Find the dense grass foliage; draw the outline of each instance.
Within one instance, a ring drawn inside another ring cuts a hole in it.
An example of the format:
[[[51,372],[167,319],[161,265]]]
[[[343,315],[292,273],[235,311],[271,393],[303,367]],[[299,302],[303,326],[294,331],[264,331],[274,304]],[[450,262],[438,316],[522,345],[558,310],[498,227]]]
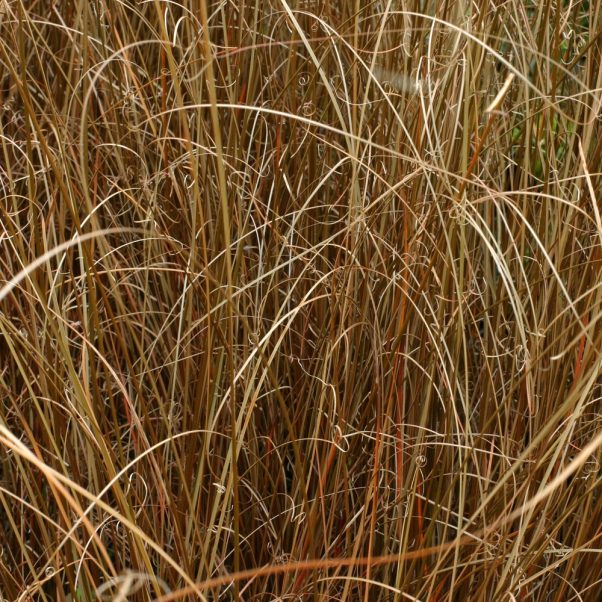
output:
[[[310,0],[0,0],[0,598],[13,601],[172,600],[315,601],[598,600],[602,584],[602,353],[602,207],[602,1]]]

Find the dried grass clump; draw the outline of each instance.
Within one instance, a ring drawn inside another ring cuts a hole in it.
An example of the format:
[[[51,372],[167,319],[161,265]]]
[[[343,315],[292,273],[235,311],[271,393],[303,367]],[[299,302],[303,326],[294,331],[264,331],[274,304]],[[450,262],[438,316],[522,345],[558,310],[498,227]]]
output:
[[[319,1],[93,0],[2,0],[0,9],[0,598],[13,601],[184,600],[302,601],[598,600],[601,587],[602,303],[602,185],[602,1],[454,0]]]

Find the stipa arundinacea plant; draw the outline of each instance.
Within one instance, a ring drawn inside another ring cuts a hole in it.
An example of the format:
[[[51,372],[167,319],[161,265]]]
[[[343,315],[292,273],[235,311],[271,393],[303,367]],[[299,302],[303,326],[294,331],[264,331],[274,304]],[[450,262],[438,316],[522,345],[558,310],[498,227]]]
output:
[[[600,323],[601,6],[600,2],[291,2],[280,0],[232,4],[194,0],[171,2],[36,2],[0,1],[0,274],[0,521],[0,597],[9,600],[363,600],[597,600],[600,580]]]

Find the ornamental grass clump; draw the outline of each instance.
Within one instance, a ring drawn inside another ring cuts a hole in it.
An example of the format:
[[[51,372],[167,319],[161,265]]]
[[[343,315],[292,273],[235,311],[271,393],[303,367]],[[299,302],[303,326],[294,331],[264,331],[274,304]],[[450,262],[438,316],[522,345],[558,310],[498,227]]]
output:
[[[0,599],[62,602],[207,600],[424,601],[598,600],[602,579],[602,402],[602,217],[602,1],[389,0],[380,2],[263,0],[234,3],[200,0],[2,1],[0,8]]]

